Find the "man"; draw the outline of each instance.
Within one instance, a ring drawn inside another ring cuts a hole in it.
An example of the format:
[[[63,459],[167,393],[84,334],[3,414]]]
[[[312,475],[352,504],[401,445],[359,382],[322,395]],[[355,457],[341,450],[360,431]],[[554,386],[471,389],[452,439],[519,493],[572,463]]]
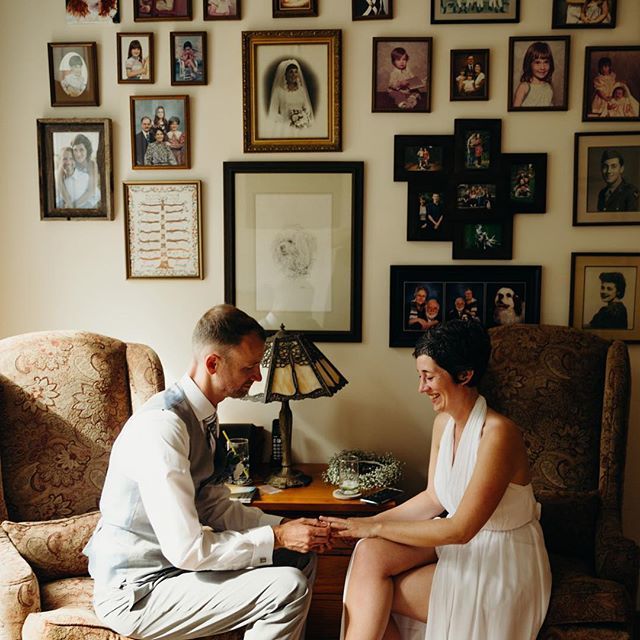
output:
[[[436,192],[432,194],[432,200],[427,203],[427,218],[435,230],[438,230],[444,218],[443,207],[439,193]]]
[[[624,180],[624,158],[617,149],[606,149],[601,155],[601,172],[606,185],[598,194],[597,211],[639,211],[639,189]]]
[[[255,320],[231,305],[219,305],[207,311],[197,324],[192,338],[193,356],[187,373],[175,385],[151,398],[128,420],[114,444],[100,504],[101,519],[85,551],[89,558],[89,571],[95,581],[94,606],[99,619],[119,633],[144,639],[187,640],[246,626],[245,640],[299,640],[306,616],[315,569],[315,555],[307,552],[325,549],[329,541],[328,527],[312,519],[284,520],[228,499],[229,491],[224,487],[226,454],[223,446],[217,447],[214,436],[218,431],[217,406],[226,397],[244,397],[254,381],[261,381],[259,366],[264,352],[265,332]]]
[[[144,159],[147,148],[150,143],[153,142],[153,136],[151,135],[152,121],[148,116],[142,116],[140,123],[141,131],[136,134],[135,143],[136,165],[141,167],[145,164]]]

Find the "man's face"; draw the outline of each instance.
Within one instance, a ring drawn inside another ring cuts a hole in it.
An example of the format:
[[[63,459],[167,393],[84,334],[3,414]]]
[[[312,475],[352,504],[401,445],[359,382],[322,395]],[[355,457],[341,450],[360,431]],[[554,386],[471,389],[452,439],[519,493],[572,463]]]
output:
[[[440,194],[438,193],[434,193],[432,196],[432,200],[435,205],[439,204],[440,200]]]
[[[262,339],[252,332],[245,336],[238,345],[230,348],[218,359],[215,376],[216,386],[222,397],[241,398],[247,395],[252,384],[261,380],[260,365],[264,352],[264,343]]]
[[[621,163],[619,158],[614,158],[603,161],[601,168],[603,178],[607,185],[614,185],[621,181],[624,173],[624,167]]]
[[[601,299],[604,303],[608,303],[613,301],[617,298],[618,294],[616,285],[614,283],[605,281],[601,282],[600,289],[600,295]]]
[[[427,316],[431,318],[436,318],[439,312],[440,308],[439,302],[434,299],[432,299],[427,302]]]
[[[148,133],[151,128],[151,120],[148,118],[143,118],[141,122],[141,126],[142,130],[144,133]]]
[[[471,55],[467,57],[467,65],[473,67],[475,62],[474,56]]]

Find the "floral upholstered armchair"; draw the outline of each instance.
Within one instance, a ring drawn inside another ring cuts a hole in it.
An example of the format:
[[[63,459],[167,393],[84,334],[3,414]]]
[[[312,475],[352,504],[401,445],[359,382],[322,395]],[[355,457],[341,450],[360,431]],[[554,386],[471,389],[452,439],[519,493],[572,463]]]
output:
[[[593,334],[566,327],[554,326],[513,325],[493,328],[490,332],[493,349],[489,368],[480,387],[490,406],[514,420],[522,429],[530,460],[535,493],[542,506],[541,522],[550,556],[553,581],[549,611],[539,638],[559,640],[631,639],[634,608],[638,586],[639,548],[621,534],[621,512],[630,392],[630,367],[627,347],[623,342],[605,340]]]

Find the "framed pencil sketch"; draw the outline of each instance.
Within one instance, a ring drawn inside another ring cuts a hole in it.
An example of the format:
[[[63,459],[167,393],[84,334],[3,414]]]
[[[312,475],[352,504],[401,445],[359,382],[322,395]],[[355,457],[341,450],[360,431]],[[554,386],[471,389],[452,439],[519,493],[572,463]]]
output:
[[[483,101],[489,99],[489,49],[453,49],[450,53],[451,60],[450,77],[450,101]]]
[[[499,217],[475,214],[475,218],[471,216],[456,220],[453,225],[452,259],[510,260],[512,256],[513,216],[503,216]]]
[[[370,20],[393,19],[393,0],[352,0],[352,20]]]
[[[111,120],[106,118],[75,118],[71,119],[37,119],[40,202],[41,220],[90,220],[113,220],[113,180],[112,165]]]
[[[617,0],[553,0],[552,28],[573,29],[593,29],[614,28],[616,24]]]
[[[640,225],[640,130],[628,132],[612,132],[576,133],[574,145],[574,181],[573,226],[610,225]]]
[[[192,20],[192,0],[133,0],[134,21],[165,21]]]
[[[431,108],[431,87],[432,37],[409,37],[403,38],[373,37],[372,112],[429,112]]]
[[[571,290],[569,316],[569,325],[595,334],[610,340],[622,340],[629,343],[640,343],[640,253],[571,253]]]
[[[430,135],[394,135],[394,181],[404,181],[418,179],[424,182],[432,177],[436,178],[446,176],[453,171],[454,145],[454,135]]]
[[[200,181],[124,182],[127,278],[202,278],[201,213]]]
[[[130,96],[130,127],[132,162],[132,169],[185,169],[190,167],[189,103],[187,95],[165,95],[163,96]]]
[[[481,322],[487,327],[518,323],[538,323],[540,316],[541,266],[501,266],[391,265],[390,270],[390,324],[389,347],[413,347],[424,331],[432,326],[455,319]]]
[[[510,153],[501,155],[505,197],[508,211],[512,213],[546,213],[547,159],[547,153]]]
[[[609,122],[614,121],[640,122],[640,46],[608,46],[606,47],[586,47],[585,56],[583,107],[583,121]]]
[[[318,0],[272,0],[272,18],[293,17],[314,17],[318,15]]]
[[[95,41],[85,43],[48,43],[48,56],[50,95],[51,106],[99,106],[99,90],[96,45]]]
[[[514,23],[520,21],[520,0],[486,0],[481,3],[468,1],[463,4],[462,0],[431,0],[431,24],[455,24],[460,23],[464,24],[475,23],[479,24],[498,23]]]
[[[66,20],[68,24],[105,23],[120,23],[119,0],[65,0],[66,10]]]
[[[566,111],[568,107],[568,89],[570,46],[570,36],[532,36],[528,37],[509,37],[508,111]]]
[[[203,0],[203,20],[241,20],[241,0]]]
[[[172,85],[206,85],[208,68],[207,55],[207,33],[202,31],[196,32],[170,32],[170,53],[171,63],[170,76]]]
[[[117,33],[117,81],[121,84],[146,84],[154,82],[154,48],[153,33]]]
[[[416,180],[410,181],[408,185],[407,226],[407,241],[446,241],[451,239],[450,193],[448,192],[446,180],[442,179],[434,179],[427,182]]]
[[[302,331],[315,341],[361,342],[362,302],[362,246],[363,162],[297,162],[224,162],[225,300],[240,307],[257,319],[268,332],[274,332],[283,324],[291,331]]]
[[[341,131],[341,30],[298,30],[294,31],[247,31],[242,33],[244,152],[340,151],[342,142]]]
[[[499,170],[500,166],[501,136],[501,119],[456,119],[454,123],[455,149],[455,168],[457,172],[495,172]]]

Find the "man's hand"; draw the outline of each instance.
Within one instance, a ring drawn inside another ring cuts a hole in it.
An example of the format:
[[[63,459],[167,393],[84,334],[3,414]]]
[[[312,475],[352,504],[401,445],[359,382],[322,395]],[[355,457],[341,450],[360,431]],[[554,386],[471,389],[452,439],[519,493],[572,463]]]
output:
[[[307,518],[301,518],[293,520],[283,520],[281,524],[273,526],[275,540],[274,549],[283,548],[302,553],[313,551],[321,553],[331,548],[331,543],[330,536],[331,530],[328,523],[322,522],[317,519]]]

